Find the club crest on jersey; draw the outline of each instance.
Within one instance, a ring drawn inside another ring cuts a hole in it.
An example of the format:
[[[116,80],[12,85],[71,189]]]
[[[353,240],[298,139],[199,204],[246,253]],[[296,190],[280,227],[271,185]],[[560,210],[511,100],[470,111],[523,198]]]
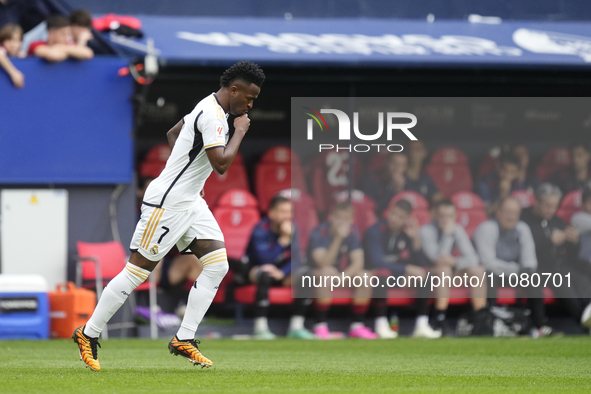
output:
[[[158,253],[158,245],[154,245],[149,251],[151,255],[157,255]]]

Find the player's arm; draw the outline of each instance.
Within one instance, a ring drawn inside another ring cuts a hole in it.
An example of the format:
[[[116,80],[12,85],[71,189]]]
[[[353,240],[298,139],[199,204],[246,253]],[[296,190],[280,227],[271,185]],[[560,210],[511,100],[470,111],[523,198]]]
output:
[[[183,126],[183,120],[181,120],[172,128],[167,132],[167,138],[170,149],[172,150]]]
[[[227,171],[234,159],[237,153],[242,140],[249,128],[250,120],[246,114],[236,118],[234,122],[235,131],[233,136],[225,147],[221,146],[216,147],[206,150],[208,158],[215,172],[222,175]]]

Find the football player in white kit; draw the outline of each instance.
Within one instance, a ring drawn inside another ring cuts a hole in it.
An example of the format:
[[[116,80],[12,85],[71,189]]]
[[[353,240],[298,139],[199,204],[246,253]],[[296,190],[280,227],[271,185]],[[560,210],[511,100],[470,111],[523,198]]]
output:
[[[79,348],[81,358],[91,370],[100,371],[100,366],[97,353],[98,337],[111,317],[122,305],[133,290],[147,279],[149,274],[175,244],[179,251],[194,253],[204,268],[190,291],[186,312],[179,330],[168,346],[170,353],[184,357],[194,364],[209,367],[213,365],[211,361],[202,355],[194,338],[198,326],[212,302],[218,287],[229,269],[223,235],[215,219],[203,198],[202,189],[213,169],[219,174],[224,174],[230,166],[249,127],[250,121],[247,114],[259,94],[266,75],[255,63],[243,61],[232,66],[223,73],[219,90],[200,101],[191,113],[187,115],[167,133],[172,152],[161,175],[150,183],[146,191],[141,209],[141,217],[131,241],[131,256],[123,271],[110,281],[105,288],[93,314],[85,326],[78,327],[72,336]],[[229,128],[227,120],[229,114],[235,115],[233,137],[229,140]]]

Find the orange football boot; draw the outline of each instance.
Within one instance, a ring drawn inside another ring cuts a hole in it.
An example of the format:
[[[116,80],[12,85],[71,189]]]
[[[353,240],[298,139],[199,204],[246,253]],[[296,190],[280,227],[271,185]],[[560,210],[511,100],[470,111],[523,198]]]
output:
[[[201,342],[195,340],[181,341],[175,336],[169,343],[168,346],[170,353],[176,356],[180,355],[196,366],[197,365],[208,368],[214,364],[211,361],[202,355],[197,345]]]
[[[84,326],[79,326],[81,327],[76,328],[72,336],[73,341],[78,345],[80,357],[80,360],[84,361],[87,367],[94,371],[100,371],[100,366],[97,353],[97,346],[101,347],[100,343],[98,342],[98,338],[91,338],[87,336],[83,333]]]

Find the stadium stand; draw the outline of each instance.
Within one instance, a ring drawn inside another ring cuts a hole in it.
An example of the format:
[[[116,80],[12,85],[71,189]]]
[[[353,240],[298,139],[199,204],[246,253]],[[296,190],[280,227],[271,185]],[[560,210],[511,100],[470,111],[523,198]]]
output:
[[[488,219],[485,209],[484,203],[479,196],[471,192],[465,191],[455,193],[451,196],[451,200],[457,208],[457,222],[463,226],[469,236],[471,237],[478,225]]]
[[[252,229],[257,224],[260,219],[257,200],[250,192],[240,189],[231,189],[220,196],[216,205],[212,210],[212,212],[218,223],[224,235],[226,249],[228,258],[236,260],[241,260],[244,255]]]
[[[212,173],[206,182],[204,189],[205,194],[204,198],[209,205],[212,206],[216,205],[218,198],[225,192],[232,189],[240,189],[250,191],[246,168],[243,162],[242,156],[238,153],[235,158],[231,166],[225,174],[221,175],[214,172]]]
[[[559,208],[556,213],[556,216],[560,217],[568,225],[573,214],[582,210],[582,190],[576,190],[569,193],[564,196],[562,200]]]
[[[426,171],[432,178],[439,191],[447,197],[458,191],[472,190],[473,186],[473,182],[468,160],[467,156],[459,149],[452,147],[443,147],[434,152],[428,166],[427,165]]]
[[[259,204],[260,208],[264,213],[268,208],[268,204],[274,195],[284,189],[296,188],[307,192],[307,189],[300,163],[300,159],[289,147],[283,146],[277,146],[266,151],[257,165],[255,169],[255,191]]]
[[[565,147],[557,147],[547,152],[543,157],[540,163],[536,169],[536,176],[543,182],[549,179],[555,172],[559,170],[568,168],[571,164],[570,151]]]

